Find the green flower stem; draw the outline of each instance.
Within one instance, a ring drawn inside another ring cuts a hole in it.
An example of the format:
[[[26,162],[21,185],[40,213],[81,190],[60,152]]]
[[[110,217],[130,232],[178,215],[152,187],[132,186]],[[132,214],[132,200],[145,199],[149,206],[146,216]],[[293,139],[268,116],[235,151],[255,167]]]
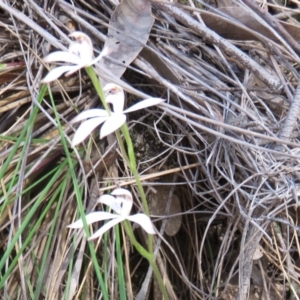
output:
[[[141,183],[137,169],[134,149],[127,124],[126,123],[121,127],[127,146],[128,152],[128,156],[127,156],[124,145],[119,132],[116,132],[117,139],[122,153],[127,164],[130,168],[135,178],[144,209],[146,214],[149,216],[149,208],[147,202],[145,193],[143,187]],[[126,233],[129,237],[131,242],[137,250],[142,256],[148,260],[152,268],[158,283],[164,299],[167,300],[169,299],[167,292],[163,283],[163,280],[160,273],[156,263],[153,251],[153,239],[152,235],[148,235],[148,245],[149,253],[135,238],[131,225],[128,221],[124,221]],[[111,110],[105,100],[105,96],[99,80],[93,68],[91,67],[87,67],[86,70],[99,96],[104,107],[109,114]]]
[[[99,96],[104,107],[106,111],[110,114],[110,109],[106,101],[105,100],[105,95],[103,91],[102,87],[99,81],[99,79],[94,70],[93,67],[85,67],[86,71],[90,78],[96,91]]]
[[[167,300],[169,299],[168,294],[165,287],[163,283],[163,279],[156,264],[154,254],[155,253],[146,251],[144,247],[137,241],[133,233],[131,225],[129,221],[124,221],[126,222],[123,222],[126,232],[129,237],[131,242],[136,249],[142,256],[148,260],[152,268],[157,281],[159,285],[161,291],[163,295],[163,300]]]
[[[92,82],[94,87],[96,90],[105,109],[108,113],[109,115],[111,112],[110,108],[108,105],[105,99],[105,95],[103,91],[102,87],[99,81],[98,77],[95,72],[93,68],[94,67],[88,67],[87,66],[86,71],[90,78]],[[130,162],[126,153],[120,134],[117,131],[116,133],[117,139],[122,153],[127,164],[128,165],[130,166]]]
[[[127,124],[125,123],[121,128],[127,144],[128,153],[130,162],[130,167],[136,181],[137,185],[142,201],[145,212],[149,217],[149,209],[144,190],[140,180],[138,172],[136,166],[136,162],[134,149]],[[148,248],[150,253],[153,253],[153,240],[152,235],[148,235]]]

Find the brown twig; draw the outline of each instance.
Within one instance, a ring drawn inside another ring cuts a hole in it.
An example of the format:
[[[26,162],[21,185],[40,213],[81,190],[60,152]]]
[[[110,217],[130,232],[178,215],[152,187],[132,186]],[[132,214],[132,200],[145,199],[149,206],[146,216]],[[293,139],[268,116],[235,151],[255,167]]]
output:
[[[294,97],[292,102],[287,116],[282,127],[278,137],[281,139],[286,140],[290,139],[290,137],[298,119],[300,111],[300,81],[299,81],[295,92]]]
[[[176,7],[164,2],[159,2],[153,1],[154,5],[158,10],[162,10],[166,12],[185,25],[199,34],[207,41],[217,46],[236,61],[237,61],[246,68],[249,69],[261,80],[269,87],[274,90],[280,90],[282,86],[279,80],[268,72],[262,67],[253,60],[245,53],[217,34],[213,31],[208,28],[204,25],[198,22],[192,18],[182,10]]]
[[[269,12],[258,5],[254,1],[250,0],[244,0],[244,3],[250,8],[254,11],[266,22],[283,38],[284,38],[289,45],[299,54],[300,54],[300,46],[284,27],[283,27],[277,19],[272,16]]]

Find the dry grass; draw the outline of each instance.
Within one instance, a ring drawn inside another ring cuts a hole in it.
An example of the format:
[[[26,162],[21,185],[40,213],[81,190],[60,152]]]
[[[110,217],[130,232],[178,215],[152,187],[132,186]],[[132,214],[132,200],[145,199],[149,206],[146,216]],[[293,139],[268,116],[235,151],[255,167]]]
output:
[[[226,17],[225,12],[200,2],[195,3],[203,9],[194,9],[190,0],[187,8],[155,3],[153,11],[156,18],[147,47],[123,76],[125,90],[130,90],[127,101],[135,101],[137,96],[148,95],[164,97],[169,101],[161,110],[149,109],[146,114],[132,115],[129,124],[134,137],[140,170],[150,203],[160,198],[174,215],[167,224],[153,208],[153,219],[160,233],[155,239],[154,249],[158,249],[157,261],[164,278],[171,299],[246,299],[249,285],[249,299],[299,299],[300,287],[299,226],[298,222],[299,168],[299,50],[284,33],[267,22],[255,30],[245,28],[237,17]],[[0,2],[0,62],[8,64],[0,72],[0,125],[1,131],[0,154],[3,173],[1,179],[0,252],[2,256],[12,244],[12,248],[1,266],[2,299],[76,299],[83,296],[87,299],[98,299],[101,292],[91,262],[85,236],[67,230],[66,225],[76,218],[77,207],[74,188],[67,165],[63,165],[66,156],[47,91],[39,102],[40,81],[46,71],[40,59],[48,52],[68,45],[67,34],[74,28],[84,31],[92,37],[96,50],[101,50],[105,38],[109,17],[114,8],[113,1],[73,1],[73,7],[62,1],[23,0]],[[106,149],[106,142],[96,140],[90,149],[72,154],[76,175],[86,211],[92,210],[99,193],[105,190],[109,182],[135,190],[135,185],[116,148]],[[85,74],[81,71],[81,76],[65,78],[51,87],[56,107],[67,136],[71,137],[73,130],[67,123],[77,111],[98,106],[99,101]],[[129,245],[125,236],[123,246],[128,299],[161,299],[155,281],[147,277],[148,266]],[[118,299],[117,270],[113,239],[107,239],[104,244],[95,245],[100,266],[108,268],[106,281],[111,299]],[[292,17],[298,9],[272,5],[271,12],[299,29],[297,17]],[[15,143],[37,107],[37,115],[27,138],[19,146]],[[216,33],[231,29],[232,37],[228,31],[225,39],[219,39],[204,26],[201,16],[205,22],[214,24]],[[237,1],[250,17],[258,23],[263,14]],[[13,245],[13,239],[34,205],[35,211]],[[140,242],[144,244],[145,238],[140,231],[135,230]],[[61,166],[58,176],[50,187],[51,178]],[[169,236],[171,228],[181,225],[180,229]],[[243,30],[245,34],[243,41],[237,32]],[[253,259],[260,249],[262,257]],[[142,206],[136,196],[136,208]],[[97,70],[100,75],[105,76],[105,70]]]

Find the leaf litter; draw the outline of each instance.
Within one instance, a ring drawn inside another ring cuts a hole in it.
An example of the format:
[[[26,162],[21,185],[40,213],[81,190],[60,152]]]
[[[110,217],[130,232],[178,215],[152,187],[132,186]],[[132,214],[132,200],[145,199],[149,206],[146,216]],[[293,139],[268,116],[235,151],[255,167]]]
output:
[[[68,47],[70,30],[81,30],[92,38],[96,55],[106,46],[113,49],[111,57],[100,61],[95,67],[103,82],[114,82],[127,91],[127,107],[142,98],[159,97],[167,99],[163,114],[154,108],[148,108],[145,115],[131,113],[129,126],[137,127],[161,145],[153,156],[139,156],[140,172],[149,196],[164,194],[166,208],[168,200],[174,194],[180,203],[180,209],[168,211],[181,216],[180,229],[169,237],[163,219],[157,215],[155,224],[162,232],[164,240],[157,238],[154,245],[160,250],[157,259],[171,299],[297,299],[299,294],[299,187],[299,131],[298,126],[299,104],[299,62],[297,42],[299,38],[299,24],[296,7],[264,2],[263,10],[244,1],[217,1],[213,7],[210,2],[192,1],[180,3],[152,1],[152,18],[149,1],[124,1],[118,6],[117,1],[73,1],[71,5],[63,1],[41,1],[25,0],[0,2],[0,42],[1,72],[0,117],[2,178],[1,213],[1,253],[5,253],[7,245],[44,189],[48,179],[43,177],[60,165],[65,156],[48,94],[39,104],[36,100],[39,83],[45,74],[41,59],[50,52],[64,50]],[[87,290],[91,299],[99,298],[100,292],[95,274],[89,266],[83,277],[84,264],[89,262],[84,255],[77,255],[70,291],[65,288],[68,273],[71,237],[66,228],[76,217],[76,203],[71,183],[66,181],[63,197],[42,274],[37,272],[41,267],[57,202],[53,202],[40,227],[34,234],[33,243],[23,248],[17,264],[5,280],[4,293],[7,299],[15,299],[18,293],[28,297],[32,286],[37,298],[62,299],[70,292],[69,299],[79,297]],[[98,192],[102,193],[110,180],[121,187],[131,182],[121,156],[117,157],[114,141],[107,144],[95,140],[94,144],[83,153],[73,154],[79,163],[75,173],[84,190],[85,211],[92,211]],[[51,85],[56,107],[67,136],[72,138],[74,132],[69,123],[76,115],[76,111],[99,107],[99,102],[83,70],[79,76],[65,77]],[[129,297],[139,299],[161,299],[154,284],[150,285],[152,274],[144,264],[137,262],[136,266],[131,265]],[[48,191],[29,224],[24,229],[19,239],[21,246],[59,185],[69,176],[65,168],[57,181]],[[23,142],[16,148],[16,138],[20,135],[35,105],[39,107],[26,150]],[[135,21],[126,18],[133,9],[144,3],[146,12],[144,21]],[[112,254],[108,284],[111,291],[118,291],[113,271],[116,267]],[[76,245],[87,254],[85,236],[79,236]],[[14,254],[12,251],[7,259],[7,266],[12,266]],[[133,260],[136,254],[131,251],[124,253]],[[23,160],[22,168],[17,169],[19,159]],[[103,252],[99,249],[97,253],[101,262]],[[141,22],[145,25],[141,31],[137,25]],[[141,206],[135,196],[136,207]],[[130,184],[134,195],[135,186]],[[141,231],[140,242],[144,241]]]

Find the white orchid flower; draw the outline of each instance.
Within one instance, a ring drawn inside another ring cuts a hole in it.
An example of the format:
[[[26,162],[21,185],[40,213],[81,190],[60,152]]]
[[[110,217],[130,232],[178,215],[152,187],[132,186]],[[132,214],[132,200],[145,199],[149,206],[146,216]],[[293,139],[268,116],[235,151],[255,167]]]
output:
[[[92,109],[85,111],[81,113],[72,120],[71,123],[74,123],[85,120],[79,127],[75,133],[72,143],[73,146],[77,145],[83,141],[95,128],[103,123],[100,132],[100,139],[108,135],[113,132],[119,128],[125,123],[126,119],[126,113],[132,112],[138,110],[148,107],[158,105],[166,100],[159,98],[151,98],[141,101],[127,109],[123,110],[124,108],[124,91],[120,86],[110,83],[105,86],[103,90],[105,95],[106,102],[112,104],[113,110],[109,115],[107,111],[103,109]]]
[[[104,48],[100,55],[97,58],[93,59],[93,46],[90,38],[85,34],[79,31],[75,31],[68,36],[76,39],[69,47],[69,51],[57,51],[50,54],[43,59],[45,63],[54,63],[61,62],[70,63],[74,65],[65,65],[57,67],[51,70],[42,81],[42,83],[49,83],[59,78],[64,72],[68,76],[74,73],[80,69],[84,67],[88,67],[94,64],[100,60],[103,56],[109,54],[108,48]]]
[[[117,224],[125,220],[129,220],[138,224],[149,234],[155,234],[154,227],[149,217],[142,213],[129,216],[132,208],[133,202],[132,194],[128,190],[120,188],[116,188],[110,195],[107,194],[100,197],[97,202],[102,203],[106,205],[112,209],[115,213],[104,212],[104,211],[89,213],[86,217],[87,224],[89,225],[95,222],[112,219],[105,224],[91,236],[88,240],[93,240],[97,238],[102,236],[104,233]],[[74,229],[83,228],[83,221],[80,219],[66,227]]]

